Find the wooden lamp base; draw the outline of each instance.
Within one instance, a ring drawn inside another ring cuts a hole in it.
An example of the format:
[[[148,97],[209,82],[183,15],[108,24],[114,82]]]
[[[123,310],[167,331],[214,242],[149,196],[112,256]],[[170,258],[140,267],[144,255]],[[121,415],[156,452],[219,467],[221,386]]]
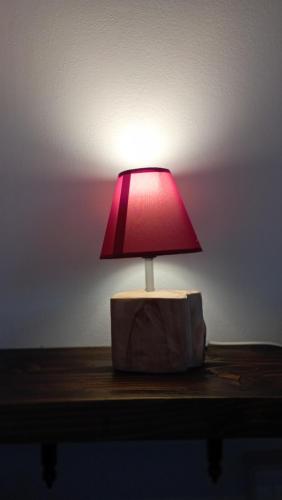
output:
[[[204,363],[206,328],[203,316],[201,295],[198,291],[176,290],[158,290],[149,292],[141,290],[117,293],[111,299],[111,319],[112,353],[113,368],[117,370],[151,373],[183,372],[190,368],[200,366]]]

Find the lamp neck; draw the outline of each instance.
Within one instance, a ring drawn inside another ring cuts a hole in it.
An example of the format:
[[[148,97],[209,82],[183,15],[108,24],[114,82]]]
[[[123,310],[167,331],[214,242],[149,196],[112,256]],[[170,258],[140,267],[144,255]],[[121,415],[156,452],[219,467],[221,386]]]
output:
[[[153,261],[153,257],[151,258],[145,258],[145,290],[148,291],[153,291],[155,290],[154,283],[154,276]]]

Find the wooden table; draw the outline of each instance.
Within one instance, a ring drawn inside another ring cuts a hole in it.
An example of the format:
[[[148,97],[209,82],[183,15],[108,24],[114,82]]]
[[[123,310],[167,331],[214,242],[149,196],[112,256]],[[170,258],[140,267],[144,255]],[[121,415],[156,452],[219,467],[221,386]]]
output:
[[[204,367],[191,370],[183,374],[153,375],[119,373],[112,370],[110,348],[102,347],[90,348],[20,349],[0,350],[0,443],[41,443],[45,480],[51,486],[55,474],[56,443],[63,442],[107,440],[156,440],[179,439],[207,439],[210,474],[215,481],[219,477],[222,439],[241,437],[282,437],[282,348],[266,346],[227,347],[209,346]]]

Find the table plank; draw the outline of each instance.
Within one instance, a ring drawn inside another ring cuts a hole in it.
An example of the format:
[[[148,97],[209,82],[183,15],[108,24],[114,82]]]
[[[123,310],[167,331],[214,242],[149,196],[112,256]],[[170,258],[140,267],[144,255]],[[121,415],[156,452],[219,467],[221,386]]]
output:
[[[269,346],[250,346],[244,347],[209,346],[205,365],[182,374],[150,375],[114,372],[111,365],[111,350],[106,347],[40,349],[13,349],[0,351],[0,442],[67,441],[129,439],[172,439],[282,436],[282,348]]]

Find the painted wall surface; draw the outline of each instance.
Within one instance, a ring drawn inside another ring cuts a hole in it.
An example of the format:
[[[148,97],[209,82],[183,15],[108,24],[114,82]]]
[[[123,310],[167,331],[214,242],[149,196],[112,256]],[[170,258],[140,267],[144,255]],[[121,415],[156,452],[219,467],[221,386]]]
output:
[[[162,166],[172,169],[204,249],[202,254],[165,257],[156,259],[156,281],[158,287],[201,289],[209,340],[227,341],[262,340],[281,342],[282,324],[281,234],[282,132],[282,2],[278,0],[167,0],[84,0],[2,0],[0,6],[1,88],[0,149],[0,347],[99,345],[110,344],[109,297],[116,291],[142,287],[144,278],[142,260],[98,261],[116,175],[122,169],[141,166]]]
[[[206,443],[202,441],[143,442],[79,444],[63,444],[58,448],[57,478],[50,492],[41,478],[40,461],[40,448],[34,445],[10,446],[0,446],[0,458],[6,466],[0,469],[1,489],[1,498],[8,500],[34,499],[39,500],[75,500],[79,499],[87,500],[175,500],[281,500],[282,491],[282,440],[226,440],[224,448],[224,458],[222,464],[222,474],[217,484],[213,484],[209,477],[206,453]]]

